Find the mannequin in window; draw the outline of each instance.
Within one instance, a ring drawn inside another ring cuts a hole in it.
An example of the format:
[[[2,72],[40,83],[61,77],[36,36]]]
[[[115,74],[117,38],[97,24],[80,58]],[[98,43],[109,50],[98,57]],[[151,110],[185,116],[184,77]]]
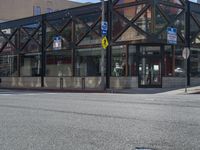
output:
[[[149,70],[147,78],[147,83],[150,84],[151,84],[151,70]]]
[[[115,76],[117,77],[120,76],[123,68],[120,66],[118,62],[116,62],[115,65],[115,67],[113,71]]]

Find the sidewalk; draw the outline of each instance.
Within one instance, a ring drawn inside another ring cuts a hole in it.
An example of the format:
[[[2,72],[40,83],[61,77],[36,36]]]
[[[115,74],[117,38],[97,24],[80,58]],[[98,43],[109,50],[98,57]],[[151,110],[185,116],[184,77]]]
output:
[[[193,87],[188,87],[188,89],[187,93],[185,93],[185,88],[140,88],[124,89],[117,89],[111,90],[111,92],[116,93],[132,94],[196,94],[200,94],[200,86],[197,86]]]
[[[66,93],[64,92],[73,93],[110,93],[127,94],[176,94],[174,95],[181,94],[200,94],[200,86],[197,86],[193,87],[189,87],[187,93],[185,93],[185,88],[141,88],[123,89],[106,89],[105,91],[100,89],[57,89],[39,88],[0,88],[1,91],[7,91],[11,90],[20,91],[27,91],[44,92],[49,92]]]

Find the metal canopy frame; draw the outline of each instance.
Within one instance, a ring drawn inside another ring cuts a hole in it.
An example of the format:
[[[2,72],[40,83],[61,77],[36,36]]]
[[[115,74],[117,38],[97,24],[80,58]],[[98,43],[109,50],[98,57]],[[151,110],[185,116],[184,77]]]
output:
[[[185,30],[183,34],[180,29],[178,29],[179,45],[195,46],[200,47],[200,44],[194,44],[189,41],[193,41],[200,33],[200,18],[195,17],[194,13],[200,14],[198,4],[195,4],[186,0],[179,0],[179,3],[175,3],[164,0],[150,0],[136,1],[119,4],[119,0],[109,0],[106,4],[106,18],[108,22],[108,35],[109,45],[106,52],[107,62],[107,77],[106,79],[107,83],[107,87],[109,87],[109,83],[108,83],[111,71],[111,54],[112,46],[118,45],[141,44],[147,44],[151,43],[154,44],[167,45],[166,40],[158,36],[166,32],[166,28],[170,26],[176,27],[175,22],[181,17],[185,17],[185,22],[184,26]],[[93,4],[70,9],[60,11],[22,19],[1,23],[0,24],[0,35],[5,41],[0,48],[0,55],[6,47],[8,43],[13,47],[18,55],[22,53],[27,53],[23,51],[26,46],[32,41],[33,41],[39,46],[42,57],[42,72],[41,76],[42,80],[42,86],[44,86],[45,68],[46,51],[50,46],[53,42],[53,39],[47,42],[46,40],[47,38],[47,26],[53,29],[54,32],[59,35],[63,33],[64,29],[70,26],[71,31],[71,35],[72,42],[65,39],[68,43],[69,47],[65,50],[72,50],[72,55],[73,77],[75,74],[75,63],[76,57],[75,53],[76,49],[87,48],[94,48],[101,47],[101,43],[87,44],[83,45],[79,44],[86,38],[89,33],[94,33],[97,37],[101,37],[101,33],[95,29],[101,30],[99,25],[101,21],[101,3],[96,3],[98,4]],[[138,26],[135,22],[150,8],[151,14],[151,20],[150,28],[151,32],[145,31]],[[140,40],[117,41],[129,28],[133,28],[137,32],[147,38]],[[146,5],[130,20],[117,10],[122,9],[129,8],[141,5]],[[125,26],[119,31],[115,37],[113,37],[113,18],[114,14],[120,20],[124,22]],[[162,5],[166,7],[182,10],[174,18],[170,18],[166,13],[160,6]],[[156,25],[156,12],[160,13],[159,14],[166,22],[159,31],[155,32]],[[190,22],[191,17],[193,19],[199,28],[196,32],[191,38],[190,33]],[[81,18],[93,14],[97,14],[98,18],[92,18],[94,20],[90,26]],[[49,22],[58,20],[62,19],[66,20],[60,29],[58,29],[53,25]],[[79,24],[86,29],[85,31],[78,39],[76,38],[77,34],[76,28],[77,24]],[[36,24],[40,25],[36,27],[32,33],[26,30],[26,25]],[[21,32],[23,32],[28,38],[25,43],[21,46]],[[12,33],[8,36],[2,31],[5,29],[11,29]],[[33,37],[37,34],[41,34],[41,41],[39,41]],[[20,77],[20,71],[19,74]]]

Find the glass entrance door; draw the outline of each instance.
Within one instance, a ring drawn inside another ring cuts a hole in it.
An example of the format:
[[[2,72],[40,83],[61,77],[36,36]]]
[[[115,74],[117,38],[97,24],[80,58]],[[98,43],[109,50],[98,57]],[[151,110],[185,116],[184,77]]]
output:
[[[162,83],[161,70],[161,50],[160,46],[153,46],[155,47],[145,46],[147,47],[142,46],[141,48],[140,46],[140,53],[139,66],[138,64],[139,70],[139,87],[161,87]]]

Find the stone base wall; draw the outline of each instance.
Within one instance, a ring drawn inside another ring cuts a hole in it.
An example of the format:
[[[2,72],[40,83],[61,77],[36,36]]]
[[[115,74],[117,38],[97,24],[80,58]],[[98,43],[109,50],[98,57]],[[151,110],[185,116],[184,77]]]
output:
[[[101,77],[84,77],[86,78],[78,77],[45,77],[44,82],[45,89],[46,88],[64,88],[68,89],[72,88],[73,90],[73,88],[82,89],[86,88],[87,89],[97,89],[102,87],[100,87],[101,85]]]
[[[101,77],[87,77],[83,78],[79,77],[62,77],[64,78],[56,77],[45,77],[44,80],[44,84],[45,88],[50,88],[54,89],[57,88],[57,89],[61,88],[70,89],[101,89]],[[1,77],[1,80],[0,87],[5,88],[40,88],[41,86],[41,78],[39,77]],[[113,89],[121,89],[134,88],[138,88],[138,78],[136,77],[110,77],[110,88]],[[162,86],[164,88],[183,88],[185,85],[185,78],[179,77],[163,77],[163,81]],[[200,84],[200,78],[191,78],[191,86],[199,86]]]
[[[115,89],[119,89],[134,88],[138,88],[138,78],[136,77],[110,77],[110,88]]]
[[[1,77],[1,80],[0,87],[5,88],[34,88],[41,87],[41,78],[39,77]]]
[[[164,88],[181,88],[185,86],[185,78],[181,77],[163,77],[163,81],[162,86]]]

